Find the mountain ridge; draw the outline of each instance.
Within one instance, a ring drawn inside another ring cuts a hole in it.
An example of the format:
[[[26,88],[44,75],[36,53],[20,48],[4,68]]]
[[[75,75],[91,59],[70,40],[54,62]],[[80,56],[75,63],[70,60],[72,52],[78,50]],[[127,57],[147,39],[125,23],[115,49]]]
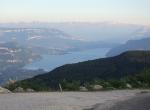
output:
[[[111,56],[115,56],[121,54],[122,52],[136,50],[150,50],[150,37],[145,37],[147,38],[144,38],[136,40],[130,40],[126,42],[126,43],[119,46],[115,47],[111,49],[110,50],[106,55],[106,56],[110,57]]]
[[[150,67],[150,51],[130,51],[126,52],[114,57],[104,58],[94,60],[83,62],[76,63],[74,64],[70,64],[64,65],[53,70],[45,74],[35,76],[35,77],[21,81],[21,82],[18,83],[27,87],[37,89],[38,86],[45,88],[57,88],[59,83],[60,83],[64,80],[70,82],[75,81],[79,81],[83,84],[87,82],[92,81],[96,79],[107,80],[115,79],[119,79],[129,75],[134,75],[145,69]]]

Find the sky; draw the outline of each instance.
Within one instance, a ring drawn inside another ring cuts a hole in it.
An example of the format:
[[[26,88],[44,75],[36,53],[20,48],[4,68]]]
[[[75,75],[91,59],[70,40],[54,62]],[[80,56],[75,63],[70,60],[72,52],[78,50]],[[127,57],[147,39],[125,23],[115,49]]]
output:
[[[113,22],[119,22],[137,24],[150,25],[150,0],[0,0],[0,22],[34,22],[32,21],[39,22],[66,22],[70,21],[70,22],[74,21],[87,22],[102,22],[106,21]]]

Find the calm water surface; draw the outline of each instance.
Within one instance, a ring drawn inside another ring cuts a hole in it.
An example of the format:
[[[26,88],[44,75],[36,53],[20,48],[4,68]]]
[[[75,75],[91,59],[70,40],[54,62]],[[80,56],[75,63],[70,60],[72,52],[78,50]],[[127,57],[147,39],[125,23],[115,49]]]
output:
[[[27,69],[43,69],[47,71],[49,71],[57,67],[61,66],[65,64],[68,64],[80,62],[84,61],[91,60],[99,58],[104,58],[106,54],[109,50],[108,48],[98,48],[100,49],[95,49],[83,51],[73,52],[67,54],[61,55],[42,55],[42,59],[39,61],[34,62],[24,67]]]

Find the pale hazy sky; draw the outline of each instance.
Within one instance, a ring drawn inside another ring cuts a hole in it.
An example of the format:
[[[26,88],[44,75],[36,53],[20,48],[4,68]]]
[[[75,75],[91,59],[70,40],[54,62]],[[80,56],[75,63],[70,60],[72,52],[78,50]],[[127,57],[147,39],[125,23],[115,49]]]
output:
[[[39,21],[51,22],[72,21],[84,21],[99,22],[106,21],[121,22],[137,24],[145,24],[150,25],[150,0],[0,0],[0,22],[18,22],[22,21],[26,22]]]

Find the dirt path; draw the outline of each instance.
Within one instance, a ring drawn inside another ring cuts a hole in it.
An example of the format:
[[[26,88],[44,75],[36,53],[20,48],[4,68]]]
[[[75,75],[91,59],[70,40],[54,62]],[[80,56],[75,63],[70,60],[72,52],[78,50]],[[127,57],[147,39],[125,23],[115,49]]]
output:
[[[118,102],[116,102],[112,107],[108,107],[111,106],[107,103],[106,105],[109,105],[102,108],[101,104],[96,106],[92,109],[90,110],[150,110],[150,93],[145,94],[147,93],[144,94],[140,94],[136,96],[135,97],[124,101]]]
[[[124,100],[134,96],[138,93],[142,91],[140,90],[116,90],[116,91],[90,92],[67,92],[61,93],[57,92],[41,93],[25,93],[7,94],[0,94],[0,110],[80,110],[92,108],[94,105],[99,104],[108,103],[112,101],[120,100]]]

